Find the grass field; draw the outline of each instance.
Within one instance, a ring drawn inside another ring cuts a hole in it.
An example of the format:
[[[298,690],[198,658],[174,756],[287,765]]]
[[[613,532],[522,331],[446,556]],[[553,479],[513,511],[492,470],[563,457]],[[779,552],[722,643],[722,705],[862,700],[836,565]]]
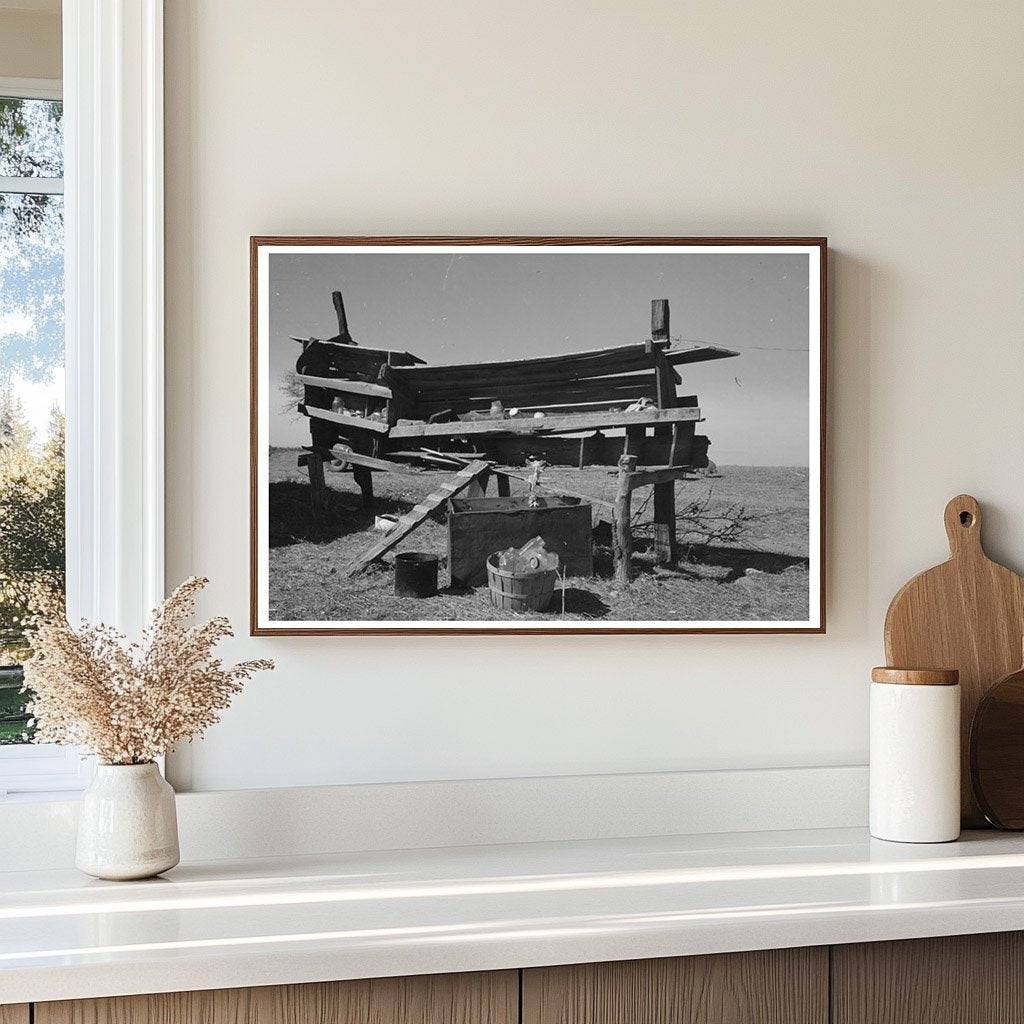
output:
[[[617,587],[612,577],[611,551],[596,544],[594,578],[569,578],[565,585],[565,618],[576,620],[768,621],[801,620],[808,618],[808,471],[800,467],[719,467],[720,476],[677,484],[677,507],[680,513],[689,501],[704,504],[711,513],[741,506],[752,519],[734,542],[703,544],[679,531],[684,553],[672,572],[657,571],[642,542],[650,521],[650,503],[637,519],[636,577],[628,587]],[[297,449],[271,449],[269,470],[270,510],[269,596],[271,619],[343,622],[395,620],[551,620],[562,618],[561,594],[557,588],[550,612],[519,615],[493,609],[486,586],[474,589],[453,589],[442,564],[439,595],[430,599],[396,598],[393,593],[392,552],[362,575],[348,580],[342,570],[382,535],[372,529],[373,515],[359,508],[359,493],[349,473],[328,473],[329,514],[321,525],[312,521],[307,473],[297,467]],[[403,514],[452,474],[428,471],[413,477],[375,472],[376,513]],[[581,469],[548,469],[543,481],[610,501],[614,496],[616,474],[603,466]],[[394,549],[446,553],[446,527],[442,516],[428,520]],[[639,510],[648,491],[634,493],[634,510]],[[513,481],[513,494],[525,486]]]

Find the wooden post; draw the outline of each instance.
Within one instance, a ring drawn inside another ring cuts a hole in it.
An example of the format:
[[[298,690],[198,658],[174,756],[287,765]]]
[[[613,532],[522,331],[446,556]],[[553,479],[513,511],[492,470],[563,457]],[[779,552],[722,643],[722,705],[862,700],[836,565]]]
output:
[[[318,450],[309,452],[306,462],[309,476],[311,504],[312,513],[315,519],[322,520],[327,514],[327,489],[324,472],[324,459]]]
[[[658,395],[658,408],[675,408],[678,404],[674,369],[660,350],[655,357],[656,384]]]
[[[332,291],[332,298],[336,313],[338,324],[338,340],[344,343],[351,344],[355,344],[349,332],[342,293],[339,291]]]
[[[631,455],[639,457],[644,439],[646,438],[646,427],[640,426],[630,426],[625,428],[625,438],[623,450],[623,455]]]
[[[369,468],[363,466],[353,465],[353,476],[355,481],[360,488],[362,497],[362,505],[364,509],[372,509],[374,501],[374,496],[372,472]]]
[[[681,464],[677,460],[680,449],[680,436],[678,428],[679,424],[672,424],[672,440],[669,454],[668,465],[672,466]]]
[[[674,560],[674,532],[667,523],[654,522],[654,551],[656,564],[663,565],[671,564]]]
[[[676,560],[675,480],[654,485],[654,513],[655,559],[657,564],[671,564]],[[656,372],[659,408],[675,408],[677,401],[675,375],[671,366],[660,351],[656,359]],[[653,340],[669,340],[670,328],[670,318],[669,303],[667,299],[653,299],[651,305],[651,334]],[[653,434],[659,437],[673,436],[668,465],[675,465],[678,433],[674,427],[655,427]]]
[[[668,299],[651,299],[651,336],[654,341],[669,339],[670,316]]]
[[[654,509],[653,516],[655,527],[655,559],[658,565],[674,564],[677,555],[676,546],[675,480],[654,485]]]
[[[631,493],[631,475],[636,469],[637,460],[635,455],[622,455],[618,463],[618,483],[615,504],[615,527],[613,552],[616,582],[621,585],[628,585],[632,575]]]

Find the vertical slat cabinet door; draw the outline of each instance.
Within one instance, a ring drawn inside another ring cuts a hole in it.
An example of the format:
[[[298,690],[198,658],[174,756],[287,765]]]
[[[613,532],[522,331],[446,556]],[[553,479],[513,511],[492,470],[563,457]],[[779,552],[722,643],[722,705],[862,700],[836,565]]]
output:
[[[826,947],[816,947],[533,969],[523,971],[523,1024],[765,1024],[828,1024],[828,964]]]
[[[987,934],[833,946],[832,951],[832,998],[833,1024],[1024,1024],[1024,936],[1020,932]]]
[[[516,971],[505,971],[282,986],[162,994],[36,1004],[35,1024],[518,1024],[518,980]]]
[[[0,1024],[28,1024],[30,1019],[29,1012],[29,1008],[27,1004],[0,1004]]]

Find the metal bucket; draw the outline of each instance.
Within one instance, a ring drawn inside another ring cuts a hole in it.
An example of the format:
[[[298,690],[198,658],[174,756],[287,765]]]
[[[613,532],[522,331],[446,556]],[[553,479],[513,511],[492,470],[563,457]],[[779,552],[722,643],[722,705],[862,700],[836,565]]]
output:
[[[439,555],[422,552],[401,552],[396,555],[394,565],[395,569],[394,592],[396,596],[423,598],[437,595],[438,585]]]

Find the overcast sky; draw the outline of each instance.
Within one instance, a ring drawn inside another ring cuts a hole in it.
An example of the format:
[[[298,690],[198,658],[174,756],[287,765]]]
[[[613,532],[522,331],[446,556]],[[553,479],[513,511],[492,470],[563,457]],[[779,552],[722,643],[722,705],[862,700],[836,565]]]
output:
[[[650,299],[669,299],[672,336],[739,350],[737,358],[678,367],[683,379],[679,394],[696,394],[706,422],[697,427],[711,438],[710,458],[721,464],[808,466],[808,257],[800,254],[479,254],[292,254],[270,252],[269,261],[270,301],[271,443],[282,447],[309,443],[308,423],[279,390],[279,383],[293,366],[301,348],[288,335],[330,337],[338,331],[330,292],[343,291],[351,335],[361,346],[407,350],[434,364],[541,356],[641,341],[650,336]]]

